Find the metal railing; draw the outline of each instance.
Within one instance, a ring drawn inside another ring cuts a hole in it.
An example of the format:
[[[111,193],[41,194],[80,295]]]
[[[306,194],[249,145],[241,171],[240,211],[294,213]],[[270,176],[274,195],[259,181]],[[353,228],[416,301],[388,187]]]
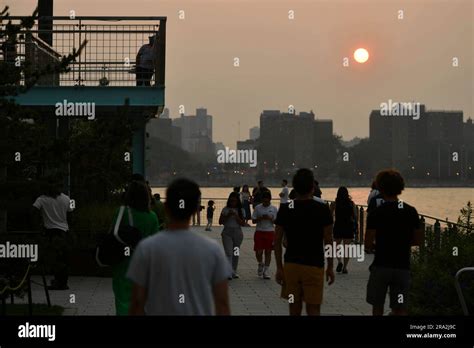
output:
[[[136,85],[136,56],[141,47],[149,42],[149,37],[154,36],[158,38],[153,46],[155,75],[151,81],[151,85],[164,85],[166,17],[76,17],[72,19],[68,17],[41,17],[30,30],[24,30],[15,38],[3,37],[0,41],[0,59],[12,64],[23,64],[34,70],[59,62],[60,58],[71,53],[85,41],[88,42],[75,61],[69,65],[70,71],[59,76],[52,74],[41,78],[36,85],[57,86],[132,86]],[[43,29],[38,23],[42,20],[52,21],[52,29]],[[12,23],[17,24],[21,21],[22,17],[9,17]],[[0,32],[5,32],[7,24],[0,24]],[[24,73],[19,84],[24,84],[26,77]],[[46,41],[52,40],[52,44]]]

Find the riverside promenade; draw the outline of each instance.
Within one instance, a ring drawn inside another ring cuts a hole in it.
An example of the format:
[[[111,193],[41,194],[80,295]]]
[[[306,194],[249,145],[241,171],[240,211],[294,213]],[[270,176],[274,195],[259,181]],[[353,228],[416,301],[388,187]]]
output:
[[[272,279],[266,281],[256,276],[257,265],[253,250],[253,240],[254,228],[244,228],[244,240],[242,245],[238,272],[241,278],[229,282],[230,286],[229,290],[232,315],[288,315],[288,303],[279,297],[281,288],[274,280],[275,263],[272,258],[271,271]],[[349,274],[336,274],[335,283],[330,286],[325,285],[324,296],[321,315],[371,315],[371,306],[365,302],[366,287],[369,274],[368,268],[374,255],[366,255],[364,262],[350,261],[348,268]],[[69,285],[70,289],[66,291],[50,291],[51,300],[52,304],[65,307],[64,315],[115,315],[112,282],[112,278],[86,277],[75,276],[70,278]],[[220,243],[220,233],[223,226],[217,226],[210,232],[204,231],[204,227],[193,227],[193,229],[216,240]],[[46,303],[43,289],[34,283],[32,286],[34,303]],[[31,278],[36,283],[40,283],[40,278],[35,276]],[[24,300],[16,299],[15,303],[26,303],[26,295]]]

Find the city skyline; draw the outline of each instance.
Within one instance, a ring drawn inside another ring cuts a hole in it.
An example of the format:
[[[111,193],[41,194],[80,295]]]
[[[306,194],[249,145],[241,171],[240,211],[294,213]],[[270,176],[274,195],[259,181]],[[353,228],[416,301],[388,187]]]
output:
[[[364,1],[309,2],[271,1],[250,2],[246,1],[201,1],[197,4],[190,1],[137,1],[132,4],[124,0],[112,1],[63,1],[55,3],[54,15],[68,15],[72,9],[77,15],[168,15],[167,82],[167,106],[173,115],[177,114],[180,105],[184,105],[187,112],[203,105],[214,115],[214,141],[235,145],[239,134],[257,125],[259,112],[265,109],[287,110],[293,104],[296,111],[313,110],[321,118],[331,118],[334,122],[334,129],[345,139],[368,136],[368,124],[367,111],[390,99],[406,102],[416,101],[437,110],[464,110],[464,118],[473,117],[472,22],[472,2],[463,0],[450,2],[433,0],[428,7],[425,1],[402,1],[386,2]],[[36,0],[17,0],[9,4],[12,15],[26,15],[32,13]],[[366,47],[371,54],[368,63],[356,65],[350,56],[357,47]],[[343,68],[343,57],[350,57],[350,67]],[[459,67],[452,67],[453,57],[458,58]],[[240,67],[234,67],[234,57],[239,57]],[[400,9],[404,10],[404,19],[398,19]],[[294,19],[288,19],[290,10],[294,12]],[[180,11],[184,11],[184,19],[180,19]]]

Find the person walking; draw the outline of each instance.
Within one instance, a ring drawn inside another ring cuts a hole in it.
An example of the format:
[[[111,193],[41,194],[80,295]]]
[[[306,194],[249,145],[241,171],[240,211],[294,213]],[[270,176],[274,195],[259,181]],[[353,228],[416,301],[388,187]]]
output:
[[[129,186],[125,196],[125,200],[124,204],[127,212],[123,214],[121,224],[133,226],[142,232],[142,238],[152,235],[159,231],[159,224],[157,216],[150,208],[150,196],[148,187],[144,181],[132,181]],[[117,315],[128,315],[132,292],[132,282],[126,276],[130,261],[130,257],[128,257],[113,267],[113,290],[115,297],[115,306]],[[118,209],[113,220],[112,226],[114,226],[119,215],[119,209]],[[133,256],[133,251],[132,253],[126,256]]]
[[[311,170],[303,168],[298,170],[293,179],[293,186],[297,194],[295,200],[286,206],[282,206],[278,212],[276,222],[275,255],[277,270],[275,278],[278,284],[282,285],[281,297],[288,300],[290,315],[300,316],[302,311],[304,301],[306,305],[306,311],[308,315],[319,315],[323,298],[324,278],[330,286],[334,281],[333,258],[328,256],[326,272],[324,269],[325,245],[332,245],[333,241],[332,234],[332,227],[333,221],[328,205],[317,202],[313,199],[314,187],[314,177]],[[283,265],[282,254],[282,246],[283,236],[286,236],[287,245]]]
[[[339,187],[335,201],[335,202],[330,205],[331,212],[335,219],[333,231],[333,237],[336,243],[337,251],[341,246],[345,253],[346,250],[345,246],[351,244],[354,238],[355,216],[354,202],[352,200],[346,187]],[[338,263],[336,268],[336,272],[346,274],[348,273],[347,267],[349,260],[348,255],[344,255],[343,258],[337,257]]]
[[[289,201],[289,194],[288,181],[285,179],[283,179],[281,184],[282,188],[282,190],[279,195],[280,199],[280,205],[285,204],[287,204]]]
[[[274,224],[277,214],[277,208],[271,205],[271,195],[270,191],[264,191],[262,195],[262,203],[256,206],[252,218],[253,222],[256,223],[256,228],[254,236],[254,250],[258,264],[257,275],[266,279],[271,279],[269,269],[271,261],[271,256],[275,239]],[[263,253],[265,256],[265,260],[263,263]]]
[[[47,289],[52,290],[68,290],[68,279],[70,264],[69,256],[72,245],[72,239],[69,231],[68,218],[68,213],[73,211],[70,198],[59,189],[59,184],[54,179],[50,179],[46,185],[43,194],[38,197],[33,204],[34,219],[39,224],[40,216],[42,221],[41,227],[46,241],[47,248],[50,252],[51,259],[51,266],[54,277]]]
[[[183,178],[174,181],[167,187],[165,206],[169,220],[166,230],[142,240],[137,247],[129,267],[127,275],[133,284],[132,298],[129,315],[197,315],[201,316],[218,315],[230,315],[230,310],[227,278],[230,273],[230,269],[222,248],[217,242],[190,229],[191,216],[199,207],[199,198],[201,194],[199,187],[195,182]]]
[[[250,208],[251,196],[248,185],[243,185],[241,194],[240,194],[243,210],[244,208],[244,218],[246,226],[248,226],[248,222],[251,218],[251,212]]]
[[[383,202],[370,213],[367,218],[367,226],[365,238],[365,248],[369,250],[375,250],[374,260],[369,268],[370,274],[367,286],[367,302],[372,305],[372,315],[377,316],[383,315],[386,295],[389,289],[390,307],[393,315],[407,315],[410,281],[410,269],[411,247],[423,245],[423,231],[420,227],[420,219],[416,209],[398,198],[404,188],[404,181],[400,173],[394,170],[385,170],[378,173],[376,179],[376,184],[383,198]]]
[[[229,277],[229,280],[239,278],[237,271],[241,246],[243,239],[243,235],[242,228],[245,224],[241,203],[238,193],[233,192],[229,195],[226,206],[223,208],[219,220],[219,224],[224,225],[221,235],[225,253],[232,268],[232,273]]]
[[[215,209],[214,202],[213,200],[209,200],[208,203],[207,212],[206,210],[207,220],[206,231],[213,231],[211,230],[213,219],[214,211]]]

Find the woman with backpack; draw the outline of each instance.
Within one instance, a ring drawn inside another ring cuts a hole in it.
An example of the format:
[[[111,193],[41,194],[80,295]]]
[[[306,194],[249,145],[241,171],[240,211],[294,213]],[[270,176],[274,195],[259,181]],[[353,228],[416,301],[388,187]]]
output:
[[[132,181],[125,195],[125,208],[121,217],[121,225],[126,226],[128,225],[134,227],[140,231],[142,239],[158,232],[159,228],[159,222],[155,213],[151,210],[150,205],[151,199],[149,189],[145,182],[139,181]],[[132,282],[126,278],[126,274],[133,251],[133,249],[126,253],[126,258],[113,267],[113,290],[115,297],[115,305],[117,315],[128,315],[132,289]],[[112,227],[114,226],[119,216],[120,208],[115,214]]]

